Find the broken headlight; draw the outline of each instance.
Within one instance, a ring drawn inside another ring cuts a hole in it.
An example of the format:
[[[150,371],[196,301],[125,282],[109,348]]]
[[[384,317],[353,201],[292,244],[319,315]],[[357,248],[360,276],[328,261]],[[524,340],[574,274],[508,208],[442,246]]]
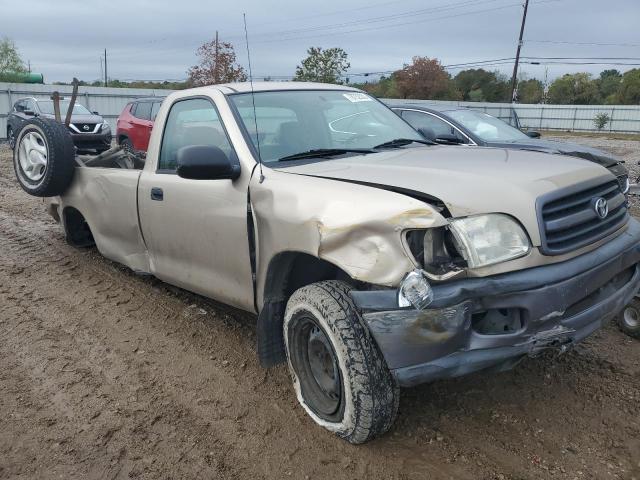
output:
[[[529,253],[531,247],[528,237],[521,225],[510,216],[503,214],[487,214],[454,219],[450,219],[450,227],[462,254],[470,268],[476,268],[510,260],[523,256]]]
[[[446,279],[462,271],[462,268],[466,266],[466,261],[458,251],[455,245],[455,240],[452,234],[446,226],[422,230],[410,230],[406,232],[405,239],[409,250],[417,263],[426,273],[431,279],[442,280]]]

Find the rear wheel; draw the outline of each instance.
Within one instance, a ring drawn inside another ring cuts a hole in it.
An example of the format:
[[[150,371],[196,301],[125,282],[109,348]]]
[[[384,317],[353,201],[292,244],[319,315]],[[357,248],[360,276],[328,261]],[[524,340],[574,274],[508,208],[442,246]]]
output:
[[[122,141],[121,139],[120,145],[123,149],[124,150],[129,153],[135,153],[133,145],[130,139],[126,138],[125,137]]]
[[[640,300],[636,296],[618,315],[617,322],[620,329],[625,333],[635,338],[640,338]]]
[[[349,295],[349,285],[338,281],[324,281],[300,288],[291,297],[288,302],[283,326],[289,366],[298,400],[315,422],[353,444],[364,443],[387,431],[394,422],[398,407],[399,389],[370,333],[362,321]]]
[[[72,180],[75,168],[75,149],[70,135],[64,125],[53,120],[39,118],[35,118],[28,121],[17,134],[13,156],[16,177],[22,188],[31,195],[41,197],[48,197],[60,195],[67,189]]]
[[[8,127],[7,132],[7,134],[9,146],[12,149],[14,149],[15,145],[15,135],[12,128],[10,127]]]

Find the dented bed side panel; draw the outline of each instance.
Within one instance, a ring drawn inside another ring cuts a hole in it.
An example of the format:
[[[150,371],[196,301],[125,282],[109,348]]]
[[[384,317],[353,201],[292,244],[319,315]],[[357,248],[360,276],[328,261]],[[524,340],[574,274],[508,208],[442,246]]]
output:
[[[266,180],[261,184],[255,176],[250,186],[252,209],[255,218],[258,256],[257,261],[257,303],[262,306],[266,277],[270,260],[279,253],[289,251],[303,252],[325,260],[339,267],[356,280],[381,285],[396,286],[404,275],[416,266],[413,260],[403,247],[402,232],[407,229],[436,227],[446,224],[446,220],[432,207],[424,202],[395,193],[374,188],[337,181],[289,174],[264,168]]]
[[[58,213],[62,219],[65,208],[73,207],[83,215],[91,230],[97,247],[101,254],[114,261],[121,263],[138,272],[149,272],[149,261],[146,248],[139,228],[137,202],[137,187],[140,170],[108,168],[95,168],[77,167],[73,182],[63,196],[59,198]]]

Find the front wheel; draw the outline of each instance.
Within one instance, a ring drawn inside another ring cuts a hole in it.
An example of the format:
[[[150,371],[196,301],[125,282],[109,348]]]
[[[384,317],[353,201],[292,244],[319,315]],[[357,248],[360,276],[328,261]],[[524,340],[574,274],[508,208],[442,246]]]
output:
[[[349,285],[338,281],[325,281],[302,287],[293,294],[287,304],[283,328],[289,368],[298,400],[315,422],[353,444],[364,443],[386,432],[394,422],[397,413],[399,398],[399,389],[369,331],[364,324],[349,295]]]
[[[640,299],[634,297],[630,303],[618,314],[617,321],[619,328],[625,333],[632,337],[640,339]]]

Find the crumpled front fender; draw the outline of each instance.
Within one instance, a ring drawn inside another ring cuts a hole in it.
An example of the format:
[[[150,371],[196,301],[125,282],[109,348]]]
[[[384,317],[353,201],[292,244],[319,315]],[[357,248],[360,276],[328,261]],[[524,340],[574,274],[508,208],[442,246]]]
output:
[[[416,267],[415,262],[403,245],[402,234],[403,230],[428,228],[446,225],[446,220],[433,206],[407,196],[373,187],[326,179],[266,170],[264,183],[259,183],[255,177],[250,187],[251,205],[256,233],[258,306],[262,304],[266,273],[271,259],[279,253],[289,251],[303,252],[332,263],[357,280],[379,285],[396,286],[407,271]]]

